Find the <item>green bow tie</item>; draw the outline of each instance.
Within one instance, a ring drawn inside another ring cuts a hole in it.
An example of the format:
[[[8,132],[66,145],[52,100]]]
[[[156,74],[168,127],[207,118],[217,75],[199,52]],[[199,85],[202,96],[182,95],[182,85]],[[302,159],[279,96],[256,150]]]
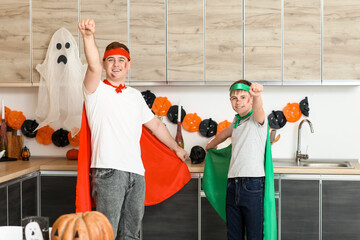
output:
[[[234,124],[233,128],[237,128],[239,124],[242,119],[245,119],[250,116],[253,112],[253,110],[251,110],[246,116],[242,117],[238,114],[234,115],[237,117],[237,120]]]

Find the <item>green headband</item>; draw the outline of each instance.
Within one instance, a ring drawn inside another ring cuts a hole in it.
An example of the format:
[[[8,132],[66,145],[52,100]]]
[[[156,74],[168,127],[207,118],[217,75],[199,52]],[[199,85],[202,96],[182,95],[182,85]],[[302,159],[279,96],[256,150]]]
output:
[[[231,87],[230,92],[234,90],[243,90],[249,92],[249,86],[245,84],[241,83],[237,83],[235,84]]]

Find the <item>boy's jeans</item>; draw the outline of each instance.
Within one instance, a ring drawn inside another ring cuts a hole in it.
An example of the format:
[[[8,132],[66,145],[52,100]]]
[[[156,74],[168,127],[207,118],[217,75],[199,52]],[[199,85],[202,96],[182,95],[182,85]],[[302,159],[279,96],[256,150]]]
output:
[[[109,220],[113,227],[115,239],[120,239],[124,240],[131,239],[140,239],[140,233],[141,223],[144,213],[145,183],[144,176],[132,173],[111,169],[105,169],[97,168],[92,170],[92,183],[93,189],[92,193],[96,204],[96,210],[104,214]]]
[[[229,178],[228,181],[226,203],[227,231],[228,240],[244,240],[245,228],[246,226],[246,232],[247,240],[263,240],[263,216],[264,194],[264,177],[240,177],[236,178]]]

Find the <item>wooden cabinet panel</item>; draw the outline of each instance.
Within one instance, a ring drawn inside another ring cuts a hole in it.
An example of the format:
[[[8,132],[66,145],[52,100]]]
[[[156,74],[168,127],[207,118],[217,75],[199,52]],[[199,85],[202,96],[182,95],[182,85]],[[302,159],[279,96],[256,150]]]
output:
[[[130,34],[131,54],[132,60],[130,81],[136,81],[145,82],[147,81],[166,82],[166,30],[165,7],[165,2],[162,0],[130,0]]]
[[[323,34],[323,81],[360,80],[360,30],[360,24],[359,26],[360,19],[359,2],[354,0],[345,0],[340,2],[335,0],[324,1]]]
[[[106,46],[112,42],[117,41],[126,44],[130,49],[130,56],[132,53],[131,49],[128,43],[128,17],[127,0],[104,0],[100,1],[96,0],[80,0],[80,13],[81,19],[91,18],[95,20],[96,28],[95,36],[97,45],[99,50],[100,58],[102,59]],[[86,59],[84,54],[82,45],[83,45],[82,38],[80,42],[81,50],[81,58],[83,63],[86,63]],[[102,79],[105,79],[105,72],[103,71]]]
[[[32,0],[32,34],[33,32],[32,40],[33,44],[32,45],[33,56],[32,69],[32,76],[33,82],[40,82],[40,75],[35,68],[37,64],[41,64],[45,59],[49,43],[53,35],[56,31],[62,27],[65,27],[68,31],[72,33],[76,40],[78,33],[77,29],[78,15],[78,0],[64,0],[60,1],[56,0]]]
[[[359,189],[360,183],[359,181],[323,181],[323,194],[322,215],[323,219],[322,224],[322,233],[323,239],[330,240],[337,240],[335,239],[348,240],[359,239],[360,233],[360,204],[359,206],[360,193]]]
[[[205,57],[206,55],[205,66],[206,76],[205,81],[228,81],[233,82],[242,78],[242,57],[243,53],[242,44],[243,41],[242,36],[242,1],[232,0],[228,1],[206,0],[206,13],[205,50]]]
[[[204,72],[203,56],[204,52],[203,39],[203,1],[193,0],[185,0],[181,1],[168,1],[168,57],[167,61],[168,67],[168,81],[198,81],[203,82],[204,78],[203,76]]]
[[[244,68],[245,73],[244,75],[246,80],[253,81],[282,81],[281,70],[281,0],[259,0],[257,1],[245,1],[245,39],[244,43],[245,47],[245,61]]]
[[[26,83],[31,84],[30,79],[30,25],[30,0],[18,0],[15,2],[11,0],[1,0],[0,5],[0,59],[0,70],[1,74],[0,83]]]
[[[284,58],[284,74],[283,81],[310,81],[321,82],[321,1],[305,0],[285,0],[284,3]]]

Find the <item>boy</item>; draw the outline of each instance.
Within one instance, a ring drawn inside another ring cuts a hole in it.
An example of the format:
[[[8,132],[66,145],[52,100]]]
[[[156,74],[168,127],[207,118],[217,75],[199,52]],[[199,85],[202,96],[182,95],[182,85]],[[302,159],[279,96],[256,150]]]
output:
[[[99,53],[95,41],[95,22],[91,19],[86,19],[79,22],[78,27],[83,38],[85,54],[88,66],[84,81],[85,91],[85,103],[87,117],[91,131],[91,148],[92,152],[91,161],[93,189],[93,196],[95,200],[97,211],[104,213],[112,224],[116,239],[139,239],[141,222],[144,212],[145,187],[144,172],[140,149],[140,138],[143,124],[162,142],[176,153],[181,160],[185,161],[187,157],[186,151],[179,147],[173,139],[164,125],[150,110],[146,104],[140,92],[130,87],[125,86],[126,77],[131,65],[129,50],[124,44],[114,42],[108,45],[101,63],[99,59]],[[106,73],[106,80],[100,81],[103,67]]]
[[[227,229],[228,239],[244,239],[246,226],[246,232],[247,240],[263,240],[263,219],[264,197],[264,181],[265,177],[264,162],[264,158],[267,135],[267,127],[261,94],[263,90],[262,84],[252,83],[245,80],[239,80],[232,84],[230,88],[230,99],[232,107],[236,113],[234,120],[230,126],[221,132],[206,146],[206,150],[214,148],[229,137],[232,137],[232,153],[228,175],[228,180],[226,198],[226,207]]]

